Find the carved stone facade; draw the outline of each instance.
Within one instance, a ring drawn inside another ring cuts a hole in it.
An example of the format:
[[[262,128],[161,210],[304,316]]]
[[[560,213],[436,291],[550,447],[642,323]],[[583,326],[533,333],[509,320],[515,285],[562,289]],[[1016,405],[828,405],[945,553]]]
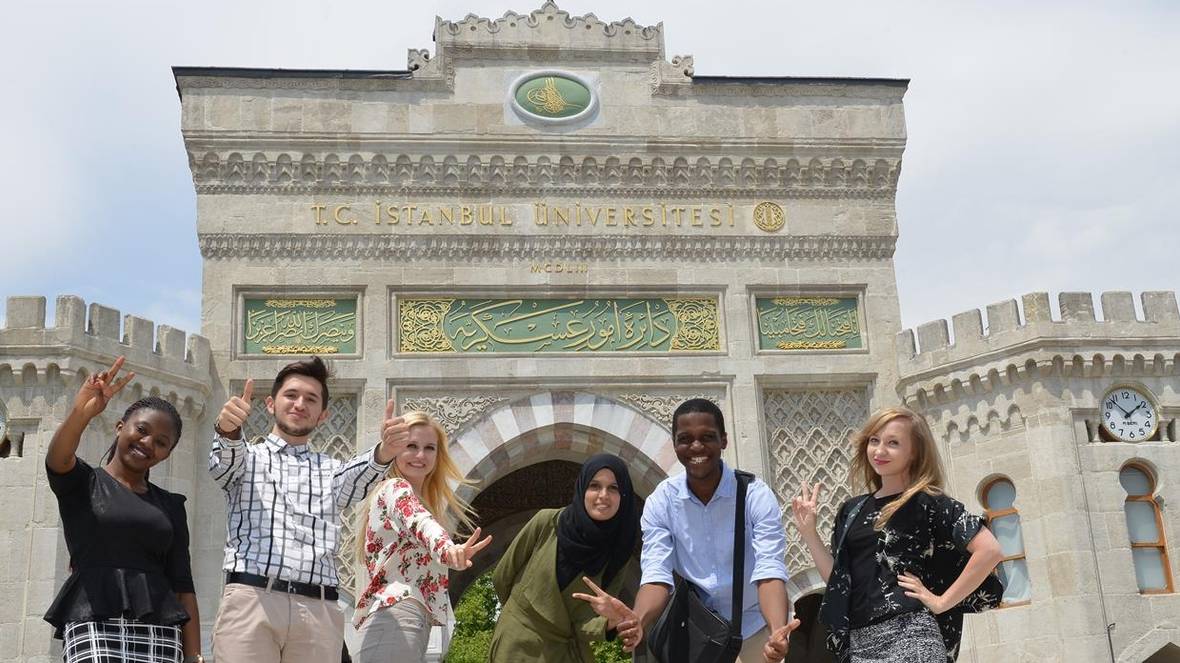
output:
[[[455,461],[470,482],[461,492],[481,506],[496,540],[472,572],[486,570],[536,508],[561,502],[579,462],[601,450],[624,456],[642,497],[680,468],[670,441],[670,413],[688,396],[712,398],[727,418],[726,462],[764,477],[786,506],[802,480],[827,484],[826,519],[847,494],[848,438],[870,410],[902,401],[925,412],[940,438],[955,494],[978,510],[980,484],[1002,476],[1015,485],[1032,588],[1032,601],[969,620],[964,660],[1106,661],[1108,622],[1117,659],[1137,662],[1179,638],[1176,596],[1137,592],[1117,473],[1129,461],[1154,471],[1168,540],[1180,523],[1166,506],[1176,468],[1180,319],[1171,293],[1145,293],[1139,322],[1128,294],[1103,294],[1103,322],[1086,296],[1062,295],[1062,320],[1050,320],[1047,294],[1010,302],[987,308],[988,334],[977,311],[954,317],[954,345],[945,321],[902,334],[893,261],[898,229],[895,200],[906,137],[902,100],[908,81],[876,79],[708,77],[688,54],[666,58],[662,27],[571,16],[549,1],[534,12],[436,22],[433,52],[409,48],[407,70],[381,72],[176,68],[182,131],[197,198],[196,230],[203,268],[203,339],[71,298],[59,298],[55,327],[46,327],[44,298],[11,298],[0,338],[0,391],[10,440],[0,460],[5,529],[0,534],[0,592],[21,599],[0,605],[0,662],[48,662],[57,654],[41,617],[68,564],[41,464],[46,444],[79,381],[123,353],[140,376],[124,398],[156,392],[181,405],[187,434],[176,455],[152,477],[189,496],[193,557],[205,638],[210,634],[221,591],[226,501],[204,469],[213,416],[248,377],[264,384],[293,357],[246,351],[247,297],[347,298],[349,325],[270,330],[298,347],[336,347],[313,339],[346,326],[354,343],[333,358],[332,415],[312,444],[342,458],[375,443],[386,400],[431,413],[445,425]],[[1098,399],[1112,379],[1133,381],[1154,394],[1165,420],[1157,439],[1136,444],[1106,442],[1098,430]],[[429,321],[456,338],[494,338],[474,349],[452,342],[403,344],[402,303],[411,300],[466,301],[531,308],[447,321],[448,308]],[[530,76],[568,76],[594,101],[574,124],[519,113],[513,84]],[[824,584],[791,533],[789,592],[811,611]],[[636,339],[670,331],[651,306],[662,301],[706,301],[709,316],[689,308],[677,311],[678,341],[637,350]],[[121,401],[86,435],[81,454],[97,461]],[[262,408],[256,408],[247,432],[255,437],[271,428]],[[784,302],[766,330],[758,302]],[[588,302],[601,302],[591,321],[568,313]],[[447,630],[436,628],[431,657],[445,650]],[[352,521],[342,523],[342,560],[346,562]],[[535,496],[521,496],[531,479],[548,482]]]

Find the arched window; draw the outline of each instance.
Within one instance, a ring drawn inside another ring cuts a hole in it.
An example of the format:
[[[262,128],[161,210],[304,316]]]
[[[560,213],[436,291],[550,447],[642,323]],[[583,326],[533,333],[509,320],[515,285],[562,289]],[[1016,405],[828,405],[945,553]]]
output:
[[[1145,467],[1137,464],[1129,464],[1120,471],[1119,480],[1127,494],[1124,507],[1136,578],[1140,592],[1145,594],[1156,593],[1169,593],[1174,591],[1159,506],[1154,498],[1155,482],[1151,472]]]
[[[1005,478],[998,478],[987,483],[982,490],[982,500],[986,510],[985,516],[992,532],[1000,543],[1004,556],[999,568],[999,573],[1005,587],[1001,607],[1027,604],[1031,598],[1031,587],[1026,560],[1019,511],[1015,508],[1016,490],[1011,481]]]

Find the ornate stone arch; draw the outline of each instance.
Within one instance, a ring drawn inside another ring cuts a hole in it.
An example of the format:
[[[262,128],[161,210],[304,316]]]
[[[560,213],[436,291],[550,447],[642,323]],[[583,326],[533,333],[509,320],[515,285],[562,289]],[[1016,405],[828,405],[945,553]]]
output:
[[[516,469],[542,460],[583,458],[599,451],[615,453],[633,464],[635,484],[649,491],[663,478],[678,471],[679,466],[670,443],[670,430],[647,414],[628,405],[600,395],[577,391],[550,391],[536,394],[494,407],[477,420],[459,431],[449,450],[459,468],[470,479],[481,479],[487,484]]]

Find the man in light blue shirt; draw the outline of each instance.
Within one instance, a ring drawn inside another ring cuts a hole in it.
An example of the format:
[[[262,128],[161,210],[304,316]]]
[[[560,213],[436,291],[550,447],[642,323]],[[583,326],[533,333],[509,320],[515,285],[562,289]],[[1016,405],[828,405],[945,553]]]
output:
[[[721,460],[721,452],[727,445],[723,415],[714,403],[705,399],[691,399],[679,405],[673,416],[673,445],[685,472],[662,481],[647,499],[641,521],[643,540],[641,559],[642,579],[634,610],[640,624],[635,635],[640,639],[666,606],[673,583],[673,571],[701,589],[707,606],[728,620],[732,614],[733,546],[737,485],[734,471]],[[747,495],[742,632],[743,646],[737,661],[744,663],[780,662],[787,652],[787,636],[800,622],[788,619],[789,612],[786,592],[785,535],[778,502],[766,483],[756,479],[749,484]],[[629,634],[620,629],[619,635],[627,642]]]

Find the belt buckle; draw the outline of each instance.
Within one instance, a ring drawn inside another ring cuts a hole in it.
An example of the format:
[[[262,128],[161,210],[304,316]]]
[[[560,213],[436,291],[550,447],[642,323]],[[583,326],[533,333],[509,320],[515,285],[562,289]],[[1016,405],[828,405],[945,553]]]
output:
[[[298,589],[295,582],[288,580],[286,583],[286,593],[291,594],[299,594]]]

